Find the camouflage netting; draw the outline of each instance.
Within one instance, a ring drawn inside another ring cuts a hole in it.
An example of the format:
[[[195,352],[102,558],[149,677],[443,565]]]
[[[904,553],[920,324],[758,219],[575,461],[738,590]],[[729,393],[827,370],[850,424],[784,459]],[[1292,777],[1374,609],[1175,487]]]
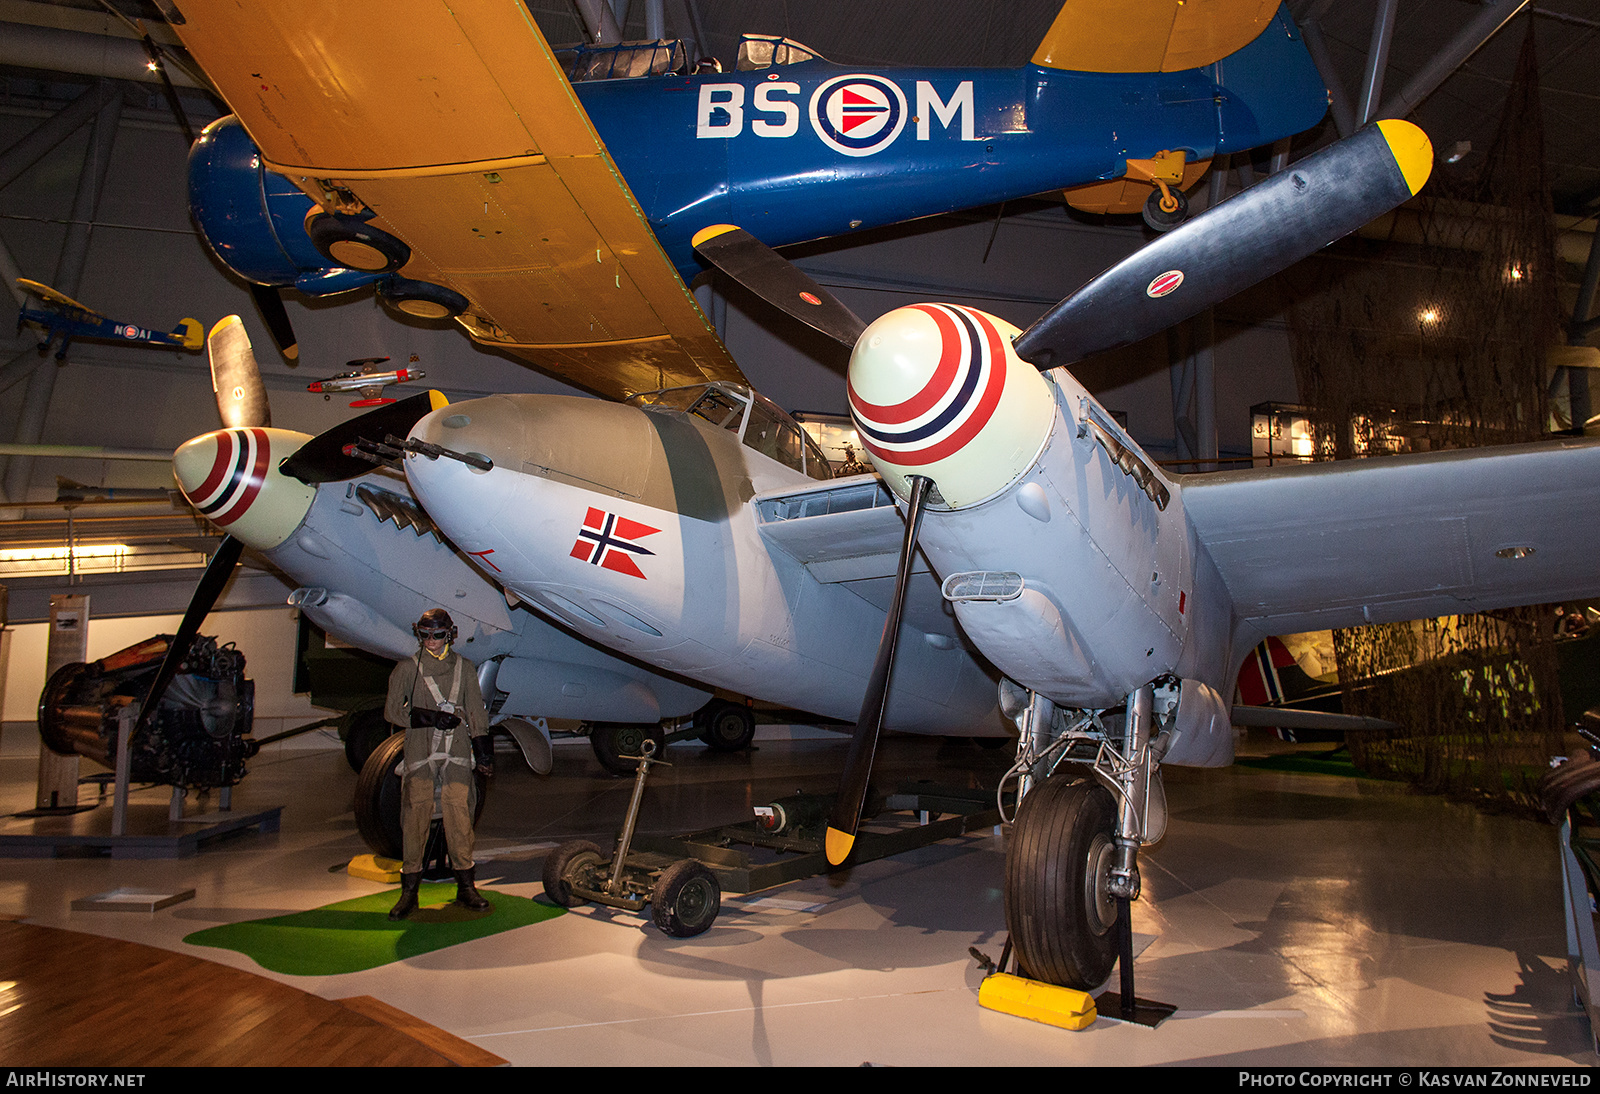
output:
[[[1386,242],[1364,241],[1315,263],[1291,316],[1296,372],[1320,460],[1355,458],[1536,440],[1550,428],[1545,353],[1559,338],[1554,233],[1544,162],[1535,58],[1530,26],[1494,145],[1474,178],[1437,171],[1423,199],[1400,213]],[[1405,727],[1390,734],[1351,735],[1356,765],[1375,774],[1411,780],[1427,790],[1525,805],[1548,756],[1561,750],[1562,716],[1552,641],[1554,609],[1538,607],[1335,632],[1335,648],[1348,713],[1381,716]]]

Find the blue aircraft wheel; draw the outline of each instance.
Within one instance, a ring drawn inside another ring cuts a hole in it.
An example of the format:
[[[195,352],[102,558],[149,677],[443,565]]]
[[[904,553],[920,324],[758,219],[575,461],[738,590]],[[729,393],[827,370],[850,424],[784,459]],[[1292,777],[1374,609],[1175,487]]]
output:
[[[382,706],[351,712],[346,719],[344,745],[345,755],[352,770],[359,774],[373,751],[394,732],[394,727],[387,722]]]
[[[355,217],[324,212],[312,216],[306,223],[307,234],[320,253],[342,268],[378,273],[396,271],[410,259],[410,247],[395,237]]]
[[[1012,831],[1005,869],[1005,918],[1024,976],[1085,991],[1098,987],[1110,975],[1116,959],[1117,904],[1106,889],[1115,854],[1113,838],[1117,807],[1109,791],[1092,780],[1061,774],[1046,779],[1022,800]]]
[[[714,698],[695,714],[695,727],[700,730],[699,737],[712,750],[722,752],[736,752],[749,748],[754,736],[755,726],[752,712],[746,706]]]
[[[437,284],[393,276],[380,285],[378,291],[381,300],[388,306],[405,314],[426,319],[446,319],[455,317],[466,310],[470,302],[460,294]]]
[[[1173,200],[1174,208],[1170,209],[1163,208],[1163,192],[1158,188],[1152,191],[1143,208],[1142,215],[1145,222],[1152,230],[1164,233],[1179,225],[1187,218],[1189,210],[1187,199],[1183,193],[1175,189],[1170,191],[1170,195]]]

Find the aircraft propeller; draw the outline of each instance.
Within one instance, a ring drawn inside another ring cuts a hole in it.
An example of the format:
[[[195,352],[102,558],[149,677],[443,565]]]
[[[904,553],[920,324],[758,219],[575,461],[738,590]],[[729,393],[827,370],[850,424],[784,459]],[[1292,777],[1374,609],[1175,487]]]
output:
[[[207,341],[214,391],[220,418],[225,428],[267,427],[271,424],[267,395],[249,339],[239,316],[230,314],[212,327]]]
[[[348,456],[343,451],[359,439],[382,439],[389,433],[407,434],[418,419],[443,403],[443,395],[429,391],[348,420],[315,437],[271,428],[267,393],[247,334],[239,316],[228,316],[213,327],[208,342],[215,395],[223,429],[188,442],[175,454],[174,465],[186,496],[207,517],[234,530],[222,538],[196,588],[140,711],[135,732],[144,732],[248,543],[258,547],[274,545],[290,535],[310,505],[316,484],[350,478],[371,470],[372,463]],[[286,458],[280,455],[290,444],[296,448]]]
[[[208,337],[208,351],[219,418],[227,430],[270,427],[270,411],[264,384],[244,325],[237,315],[228,316],[214,325]],[[200,628],[224,588],[243,551],[244,543],[229,533],[219,542],[192,596],[148,694],[139,711],[134,732],[136,736],[146,731],[167,689],[185,659]]]
[[[292,361],[298,358],[297,339],[278,288],[272,286],[250,283],[250,289],[252,297],[277,347],[284,357]]]
[[[1385,119],[1315,153],[1172,230],[1099,274],[1059,303],[1012,341],[1016,356],[1043,371],[1140,340],[1189,317],[1273,275],[1395,207],[1419,191],[1432,169],[1432,147],[1422,129],[1405,121]],[[720,225],[703,229],[693,240],[700,255],[763,299],[861,354],[865,325],[849,308],[779,255],[736,226]],[[909,574],[929,479],[911,476],[906,532],[897,568],[895,595],[861,710],[825,842],[830,863],[839,864],[852,849],[883,715],[904,587]]]

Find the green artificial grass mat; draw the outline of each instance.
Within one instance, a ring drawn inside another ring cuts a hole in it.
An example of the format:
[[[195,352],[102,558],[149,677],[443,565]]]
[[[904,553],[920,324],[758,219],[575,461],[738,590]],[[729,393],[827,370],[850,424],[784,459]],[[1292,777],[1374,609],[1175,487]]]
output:
[[[1341,749],[1333,752],[1288,752],[1265,757],[1236,758],[1236,763],[1240,766],[1254,769],[1331,775],[1343,777],[1366,778],[1372,777],[1354,766],[1349,752]]]
[[[212,927],[188,935],[183,941],[194,945],[228,949],[242,953],[267,970],[292,975],[331,975],[362,971],[560,916],[565,909],[498,892],[481,891],[494,905],[490,913],[474,913],[453,905],[456,889],[453,883],[422,884],[419,895],[421,907],[406,920],[392,921],[386,917],[399,898],[397,888],[303,912]]]

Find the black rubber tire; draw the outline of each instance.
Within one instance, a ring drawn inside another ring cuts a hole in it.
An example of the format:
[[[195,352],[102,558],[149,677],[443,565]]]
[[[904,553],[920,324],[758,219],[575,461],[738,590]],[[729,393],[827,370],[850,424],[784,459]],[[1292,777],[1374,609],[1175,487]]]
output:
[[[585,900],[572,892],[568,881],[574,869],[586,862],[599,863],[605,860],[605,852],[593,842],[578,840],[561,845],[549,854],[545,860],[542,879],[546,896],[558,906],[568,908],[584,904]]]
[[[425,319],[450,319],[463,313],[471,305],[467,298],[450,289],[433,283],[392,276],[378,286],[379,299],[387,306],[404,314]]]
[[[368,847],[375,855],[396,860],[403,859],[403,834],[401,826],[402,799],[402,780],[396,769],[403,753],[405,737],[404,733],[396,733],[381,742],[368,758],[357,779],[354,808],[358,831]],[[473,822],[475,828],[486,804],[488,779],[474,771]]]
[[[324,212],[311,217],[305,225],[307,234],[318,251],[340,267],[374,273],[388,273],[399,269],[409,260],[411,253],[409,246],[397,238],[355,217]]]
[[[713,751],[731,753],[748,749],[756,732],[753,714],[748,706],[714,698],[695,715],[695,724],[700,730],[699,738]]]
[[[1005,917],[1024,976],[1085,991],[1098,987],[1110,975],[1117,957],[1117,905],[1102,888],[1114,854],[1115,801],[1109,791],[1093,781],[1058,775],[1037,786],[1023,799],[1012,831],[1005,872]]]
[[[1162,209],[1160,205],[1162,195],[1160,189],[1156,187],[1147,199],[1142,211],[1142,215],[1146,225],[1156,232],[1164,233],[1176,227],[1188,218],[1189,208],[1186,196],[1181,192],[1174,189],[1171,193],[1177,202],[1177,209],[1169,213]]]
[[[688,938],[701,934],[711,926],[720,910],[720,886],[714,874],[697,860],[687,859],[675,863],[664,871],[658,880],[651,897],[652,918],[657,928],[671,937]]]
[[[590,735],[591,745],[600,764],[609,773],[619,776],[632,776],[637,768],[637,760],[622,758],[639,755],[643,742],[647,739],[655,741],[655,758],[662,757],[665,744],[665,736],[660,724],[616,723],[593,723]]]
[[[383,707],[375,707],[351,712],[347,719],[344,747],[346,758],[353,771],[359,774],[373,751],[394,732],[394,727],[385,719]]]

